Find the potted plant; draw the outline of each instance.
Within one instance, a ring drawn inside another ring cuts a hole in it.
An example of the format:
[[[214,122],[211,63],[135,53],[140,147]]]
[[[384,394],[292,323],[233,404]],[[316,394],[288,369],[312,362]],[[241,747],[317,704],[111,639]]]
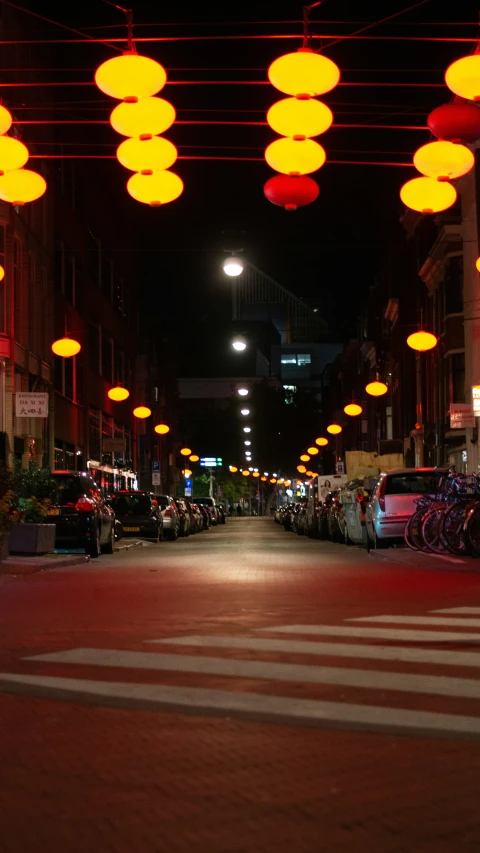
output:
[[[21,522],[21,513],[19,509],[19,503],[18,496],[12,488],[5,488],[5,479],[8,479],[2,475],[10,473],[1,471],[0,476],[0,562],[4,561],[9,555],[9,542],[11,531]]]
[[[40,469],[32,465],[29,469],[17,469],[14,475],[15,491],[18,501],[18,523],[12,528],[9,544],[10,552],[18,554],[44,554],[54,550],[55,545],[56,525],[47,523],[47,514],[52,504],[52,500],[55,494],[55,484],[48,469]]]

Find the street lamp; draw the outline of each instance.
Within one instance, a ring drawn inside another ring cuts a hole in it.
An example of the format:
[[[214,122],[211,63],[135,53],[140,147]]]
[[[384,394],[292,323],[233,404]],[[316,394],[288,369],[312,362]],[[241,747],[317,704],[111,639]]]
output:
[[[223,264],[223,269],[226,275],[233,277],[237,277],[242,273],[244,268],[243,263],[239,258],[233,256],[226,259]]]
[[[248,416],[250,414],[250,410],[247,408],[243,408],[240,413],[244,416]]]
[[[232,342],[232,348],[238,352],[242,352],[247,348],[247,343],[244,337],[239,335],[234,338]]]
[[[251,428],[247,426],[243,428],[243,430],[245,433],[249,433],[251,432]]]
[[[249,391],[248,389],[244,387],[240,387],[237,391],[238,395],[242,397],[246,397],[248,395]]]
[[[249,446],[251,445],[251,441],[249,440],[245,440],[244,443],[245,446]]]

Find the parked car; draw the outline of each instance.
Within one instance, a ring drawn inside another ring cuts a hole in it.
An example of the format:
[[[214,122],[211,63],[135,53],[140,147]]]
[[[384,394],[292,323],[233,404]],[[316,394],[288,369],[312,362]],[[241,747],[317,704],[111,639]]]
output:
[[[211,497],[195,497],[195,502],[197,505],[201,505],[205,506],[208,510],[210,515],[210,521],[211,525],[216,525],[218,522],[218,515],[214,499]]]
[[[124,536],[136,536],[151,539],[159,543],[163,538],[163,517],[157,500],[154,494],[146,491],[128,490],[118,490],[112,495],[111,502],[117,520],[121,522]]]
[[[339,522],[341,511],[341,505],[338,491],[331,492],[331,500],[327,512],[327,521],[329,538],[333,542],[341,542],[343,537]]]
[[[365,515],[367,535],[367,547],[384,547],[396,540],[404,541],[404,532],[406,523],[416,510],[415,500],[424,494],[432,494],[437,491],[439,479],[447,473],[446,469],[431,468],[401,468],[381,473],[377,481],[370,501],[367,506]]]
[[[283,526],[286,531],[291,530],[295,512],[295,504],[288,504],[285,508],[281,519]]]
[[[309,538],[318,538],[319,534],[319,522],[321,506],[314,498],[309,498],[307,503],[306,514],[306,533]]]
[[[185,503],[188,509],[190,514],[191,526],[191,533],[196,533],[203,532],[204,526],[204,520],[201,508],[187,499],[185,499]],[[203,508],[207,517],[208,520],[208,511],[204,508]]]
[[[203,524],[203,529],[206,530],[210,528],[211,524],[211,518],[210,513],[207,507],[201,504],[196,504],[195,506],[202,518]]]
[[[188,537],[193,530],[191,530],[191,517],[189,509],[186,504],[185,499],[177,498],[175,502],[179,517],[179,535],[183,537]]]
[[[56,525],[56,539],[55,544],[57,548],[85,548],[86,553],[93,558],[99,557],[101,552],[113,554],[115,538],[115,516],[99,486],[89,474],[69,471],[53,471],[52,475],[57,485],[56,497],[48,513],[48,522]]]
[[[226,522],[226,514],[224,509],[223,506],[217,504],[216,506],[218,521],[218,523],[223,524],[227,523]]]
[[[174,499],[168,495],[155,495],[157,501],[158,501],[163,519],[163,528],[164,538],[167,537],[174,541],[178,538],[180,525],[179,514]]]

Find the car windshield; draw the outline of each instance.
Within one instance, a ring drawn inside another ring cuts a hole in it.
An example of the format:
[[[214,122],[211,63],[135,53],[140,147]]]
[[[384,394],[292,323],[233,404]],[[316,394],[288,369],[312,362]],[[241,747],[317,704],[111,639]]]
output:
[[[56,501],[61,505],[69,503],[75,503],[82,496],[91,492],[93,483],[90,478],[66,474],[64,475],[54,475],[54,479],[57,487]]]
[[[151,504],[149,496],[145,494],[140,493],[138,494],[120,494],[114,498],[113,505],[115,511],[117,515],[139,515],[150,514],[151,508]]]
[[[411,473],[387,475],[387,480],[385,494],[390,495],[412,494],[435,493],[438,488],[438,483],[441,473],[439,472],[409,472]]]

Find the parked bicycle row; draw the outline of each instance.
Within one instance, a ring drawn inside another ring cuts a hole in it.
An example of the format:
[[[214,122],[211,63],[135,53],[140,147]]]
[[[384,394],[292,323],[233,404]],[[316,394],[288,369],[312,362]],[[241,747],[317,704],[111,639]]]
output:
[[[473,474],[469,476],[452,473],[447,473],[439,476],[434,484],[435,490],[420,497],[415,500],[416,510],[407,523],[405,529],[405,542],[411,549],[437,553],[448,552],[460,556],[480,557],[480,476]]]

